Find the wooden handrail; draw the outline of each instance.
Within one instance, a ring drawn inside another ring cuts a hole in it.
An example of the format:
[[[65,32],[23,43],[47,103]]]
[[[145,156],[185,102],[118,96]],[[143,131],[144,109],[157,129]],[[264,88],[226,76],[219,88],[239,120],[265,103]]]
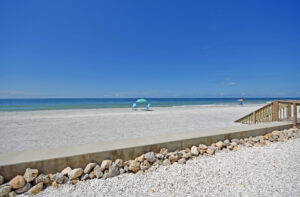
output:
[[[297,106],[300,105],[300,101],[292,100],[283,101],[281,100],[275,100],[271,103],[269,103],[251,113],[250,113],[235,121],[236,122],[244,123],[249,124],[254,124],[258,122],[267,122],[274,121],[287,120],[293,117],[294,121],[293,121],[295,128],[297,125]],[[292,115],[291,107],[293,104],[293,109],[294,111]]]
[[[244,118],[250,115],[252,115],[252,114],[257,112],[260,111],[260,110],[265,108],[269,106],[269,105],[273,105],[273,103],[268,103],[268,104],[258,109],[253,112],[250,113],[235,121],[236,122],[238,122]]]

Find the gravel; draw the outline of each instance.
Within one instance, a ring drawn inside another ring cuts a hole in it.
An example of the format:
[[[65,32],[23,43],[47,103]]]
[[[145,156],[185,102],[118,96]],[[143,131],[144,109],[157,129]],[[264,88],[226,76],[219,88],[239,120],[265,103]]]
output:
[[[96,179],[80,182],[76,185],[65,184],[56,189],[51,186],[36,196],[122,196],[300,196],[300,137],[283,142],[273,143],[271,145],[260,147],[244,148],[238,151],[232,151],[228,152],[222,151],[213,156],[200,156],[182,165],[176,163],[169,166],[161,166],[157,169],[152,167],[144,173],[132,174],[125,174],[104,180],[100,179]]]

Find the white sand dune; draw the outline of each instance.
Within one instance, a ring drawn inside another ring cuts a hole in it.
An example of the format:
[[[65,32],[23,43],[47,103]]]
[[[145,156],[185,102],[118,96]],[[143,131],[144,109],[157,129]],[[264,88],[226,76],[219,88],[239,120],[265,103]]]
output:
[[[132,138],[151,136],[174,133],[225,127],[236,125],[233,121],[246,114],[251,112],[259,107],[259,105],[233,106],[194,106],[176,107],[152,108],[154,111],[133,111],[130,109],[104,109],[70,110],[37,111],[17,112],[0,112],[0,153],[3,153],[35,149],[65,146],[70,145],[92,143],[102,141],[109,141],[117,139]]]

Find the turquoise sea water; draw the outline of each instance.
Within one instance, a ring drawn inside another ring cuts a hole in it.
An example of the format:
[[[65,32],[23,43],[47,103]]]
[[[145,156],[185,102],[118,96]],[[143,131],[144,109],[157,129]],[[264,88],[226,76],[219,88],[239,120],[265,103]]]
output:
[[[21,111],[44,110],[74,109],[82,109],[105,108],[130,108],[131,106],[136,100],[135,98],[70,98],[60,99],[0,99],[0,111]],[[174,106],[197,105],[228,105],[233,104],[237,105],[240,103],[236,100],[239,98],[149,98],[148,101],[152,107],[167,107]],[[269,101],[272,101],[279,98],[249,98],[244,100],[244,104],[263,104]],[[280,100],[285,100],[289,98],[280,98]],[[295,100],[300,100],[299,98]]]

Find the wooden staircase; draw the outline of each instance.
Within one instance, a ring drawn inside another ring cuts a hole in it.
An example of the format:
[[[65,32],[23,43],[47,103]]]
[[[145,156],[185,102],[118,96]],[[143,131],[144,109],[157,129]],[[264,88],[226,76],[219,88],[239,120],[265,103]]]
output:
[[[295,128],[297,125],[297,106],[300,105],[300,101],[292,100],[283,101],[279,100],[276,100],[258,109],[253,112],[248,114],[241,118],[235,121],[236,122],[246,124],[255,124],[261,122],[281,121],[288,120],[292,120],[293,118],[293,124]]]

